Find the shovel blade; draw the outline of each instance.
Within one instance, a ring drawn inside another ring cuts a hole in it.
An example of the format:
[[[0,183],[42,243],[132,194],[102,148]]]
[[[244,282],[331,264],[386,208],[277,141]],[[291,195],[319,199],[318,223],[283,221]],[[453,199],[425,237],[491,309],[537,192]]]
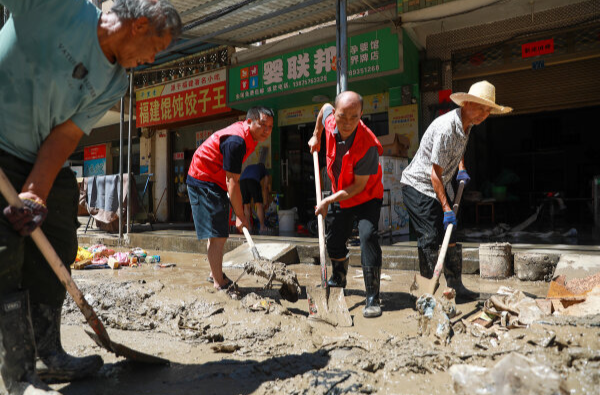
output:
[[[410,293],[417,298],[426,293],[429,294],[434,295],[439,286],[439,277],[437,278],[428,279],[416,273],[415,275],[413,283],[410,288]]]
[[[350,327],[353,325],[352,318],[350,314],[344,297],[343,288],[324,288],[320,286],[308,286],[306,289],[309,306],[309,319],[328,323],[333,326]]]
[[[84,331],[95,341],[97,345],[104,348],[113,353],[117,356],[122,356],[127,359],[142,363],[155,364],[169,365],[170,361],[162,358],[150,355],[136,351],[127,347],[123,345],[110,340],[110,348],[105,346],[104,342],[94,333],[87,330]]]

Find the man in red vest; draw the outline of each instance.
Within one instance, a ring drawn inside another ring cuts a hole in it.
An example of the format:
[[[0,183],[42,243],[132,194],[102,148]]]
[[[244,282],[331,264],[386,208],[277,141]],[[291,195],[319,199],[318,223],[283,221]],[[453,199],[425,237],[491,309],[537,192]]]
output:
[[[320,150],[322,131],[326,131],[326,156],[327,172],[332,184],[332,194],[321,201],[315,210],[315,215],[321,214],[325,217],[328,213],[327,249],[332,263],[333,272],[328,282],[328,286],[345,288],[349,261],[346,243],[351,234],[354,221],[358,219],[358,226],[361,249],[361,260],[366,292],[366,304],[362,315],[367,318],[381,316],[379,289],[382,260],[382,254],[377,233],[383,196],[382,171],[378,158],[383,152],[382,146],[371,130],[361,120],[363,105],[363,98],[355,92],[347,91],[338,95],[335,100],[335,108],[328,104],[323,105],[318,115],[314,133],[308,144],[312,153]]]
[[[187,184],[195,227],[198,239],[208,239],[207,254],[211,270],[210,280],[218,290],[226,290],[232,282],[222,272],[223,247],[228,237],[229,207],[230,201],[236,216],[236,226],[240,232],[243,227],[249,228],[249,224],[244,214],[239,180],[243,164],[254,150],[258,143],[266,140],[272,132],[274,116],[272,110],[265,107],[253,107],[247,111],[246,120],[238,122],[211,135],[195,152],[188,173]]]

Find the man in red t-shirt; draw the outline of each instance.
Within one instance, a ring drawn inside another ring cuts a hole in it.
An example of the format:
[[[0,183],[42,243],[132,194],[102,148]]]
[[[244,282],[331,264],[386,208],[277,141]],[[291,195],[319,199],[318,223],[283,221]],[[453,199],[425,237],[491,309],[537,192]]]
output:
[[[208,239],[207,254],[211,270],[209,278],[217,289],[227,289],[232,282],[222,273],[223,248],[228,237],[229,207],[230,201],[236,216],[236,227],[241,231],[243,227],[249,228],[249,224],[244,214],[239,180],[242,169],[242,165],[254,150],[258,143],[264,141],[270,136],[273,126],[273,111],[265,107],[254,107],[248,110],[246,119],[214,133],[195,152],[188,173],[187,184],[195,227],[198,239]]]
[[[363,311],[363,316],[368,318],[381,316],[379,288],[382,260],[382,254],[377,233],[379,219],[383,196],[382,172],[378,157],[383,153],[382,146],[371,130],[361,120],[363,105],[362,97],[355,92],[347,91],[336,96],[335,108],[328,103],[323,106],[318,115],[314,133],[308,144],[312,153],[320,150],[322,131],[326,132],[327,173],[332,183],[332,195],[322,200],[315,210],[315,215],[328,215],[327,249],[332,263],[333,272],[328,282],[328,286],[345,288],[349,261],[346,243],[351,234],[354,221],[358,219],[358,226],[361,249],[361,257],[366,293],[366,305]]]

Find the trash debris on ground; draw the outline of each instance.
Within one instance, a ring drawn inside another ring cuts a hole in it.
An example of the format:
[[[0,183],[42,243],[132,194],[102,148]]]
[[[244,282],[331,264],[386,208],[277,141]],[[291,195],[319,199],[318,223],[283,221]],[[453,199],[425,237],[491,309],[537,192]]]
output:
[[[416,301],[416,309],[420,314],[419,319],[418,334],[422,336],[432,336],[442,344],[448,344],[452,335],[452,327],[450,322],[450,318],[456,316],[456,308],[454,300],[456,294],[453,289],[447,289],[439,300],[430,294],[424,294]]]
[[[266,314],[289,315],[291,314],[288,310],[275,300],[257,295],[257,294],[253,292],[248,294],[242,298],[241,303],[247,310],[254,312],[263,312]]]
[[[90,269],[99,269],[110,268],[114,270],[124,266],[136,267],[143,263],[159,263],[161,259],[159,255],[147,255],[146,251],[140,247],[136,247],[127,252],[118,252],[101,244],[97,244],[86,248],[79,246],[75,261],[70,267],[75,270]],[[171,266],[163,266],[166,267],[173,267]]]
[[[380,278],[380,280],[385,281],[392,281],[392,277],[389,275],[385,273],[381,273]],[[356,273],[357,274],[352,277],[354,278],[363,278],[363,274],[362,270],[358,270],[357,268]]]
[[[453,380],[454,389],[457,394],[496,395],[510,394],[515,395],[557,395],[568,394],[564,381],[559,374],[555,372],[549,367],[523,355],[513,352],[501,359],[495,366],[490,369],[472,365],[452,365],[449,370]]]

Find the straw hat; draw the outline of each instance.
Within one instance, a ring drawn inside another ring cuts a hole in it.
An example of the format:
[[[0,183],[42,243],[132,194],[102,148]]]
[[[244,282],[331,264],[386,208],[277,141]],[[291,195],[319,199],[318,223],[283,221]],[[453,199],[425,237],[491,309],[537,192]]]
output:
[[[450,95],[450,99],[458,105],[462,106],[464,102],[473,102],[491,107],[491,114],[505,114],[511,112],[513,109],[509,107],[502,106],[495,103],[495,87],[489,82],[484,80],[473,84],[470,88],[468,93],[458,92]]]

